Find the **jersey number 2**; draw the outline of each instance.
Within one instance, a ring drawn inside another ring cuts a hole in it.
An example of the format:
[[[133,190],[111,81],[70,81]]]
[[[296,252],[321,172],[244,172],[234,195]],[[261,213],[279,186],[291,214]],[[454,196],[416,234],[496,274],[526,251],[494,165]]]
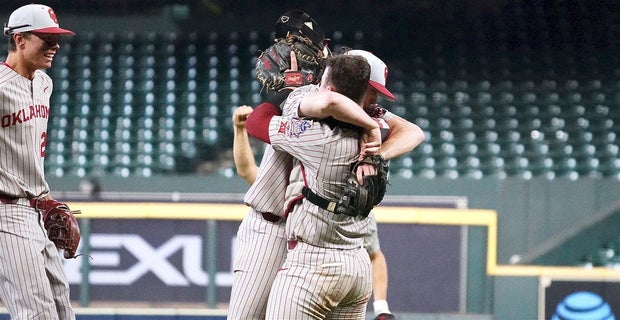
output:
[[[40,153],[41,157],[45,157],[45,153],[46,145],[47,136],[46,132],[43,132],[41,135],[41,139],[42,141],[40,147]]]

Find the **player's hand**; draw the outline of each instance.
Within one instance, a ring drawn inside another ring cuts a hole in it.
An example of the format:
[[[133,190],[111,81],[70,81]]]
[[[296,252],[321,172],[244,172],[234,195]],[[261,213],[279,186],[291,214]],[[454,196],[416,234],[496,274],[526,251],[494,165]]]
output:
[[[235,110],[233,114],[232,119],[233,124],[236,128],[241,129],[245,128],[245,122],[247,118],[253,110],[250,106],[245,105],[241,105],[243,106],[240,106],[236,109]]]
[[[375,167],[371,164],[365,163],[358,165],[356,172],[355,171],[359,185],[363,185],[363,180],[364,176],[377,174],[376,173]]]
[[[296,55],[294,51],[291,51],[290,54],[290,69],[284,70],[287,71],[298,71],[298,65]]]
[[[359,161],[367,157],[377,154],[381,145],[381,133],[379,127],[374,129],[365,131],[362,135],[360,139],[360,150]],[[358,166],[356,172],[355,172],[359,183],[363,185],[363,177],[367,175],[375,175],[375,168],[371,165],[363,164]]]
[[[360,160],[368,156],[376,154],[378,152],[381,145],[381,131],[379,128],[375,128],[371,130],[366,130],[362,135],[360,139],[360,157],[359,155]]]
[[[302,73],[298,69],[298,63],[297,58],[295,52],[291,50],[290,55],[290,67],[284,71],[284,82],[286,88],[295,88],[303,85],[303,77]]]

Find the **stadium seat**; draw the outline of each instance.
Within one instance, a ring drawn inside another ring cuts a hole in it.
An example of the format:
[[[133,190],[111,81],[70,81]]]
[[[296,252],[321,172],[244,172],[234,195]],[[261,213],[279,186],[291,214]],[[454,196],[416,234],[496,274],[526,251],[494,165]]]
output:
[[[502,19],[474,20],[470,36],[439,37],[413,53],[408,61],[391,61],[389,87],[399,100],[385,103],[393,113],[419,125],[427,136],[427,141],[393,165],[393,172],[407,178],[419,177],[477,178],[481,175],[567,177],[585,176],[620,177],[617,134],[620,130],[620,114],[615,111],[620,103],[620,83],[613,74],[613,60],[603,52],[596,53],[594,42],[573,39],[568,30],[552,30],[542,22],[540,3],[514,2],[510,10],[521,10],[509,21]],[[55,79],[49,132],[54,138],[46,165],[52,174],[87,174],[91,171],[123,175],[171,173],[188,170],[185,158],[192,157],[198,145],[205,144],[224,150],[230,149],[232,138],[230,118],[238,104],[257,104],[265,98],[264,91],[254,76],[253,68],[257,53],[271,42],[272,34],[256,31],[248,33],[211,31],[171,32],[106,32],[83,32],[64,41],[49,73]],[[370,48],[376,45],[378,35],[356,30],[330,33],[334,50],[343,45]],[[528,22],[543,28],[540,33],[532,32]],[[68,153],[73,142],[77,143],[77,154]],[[124,152],[127,143],[133,152]]]

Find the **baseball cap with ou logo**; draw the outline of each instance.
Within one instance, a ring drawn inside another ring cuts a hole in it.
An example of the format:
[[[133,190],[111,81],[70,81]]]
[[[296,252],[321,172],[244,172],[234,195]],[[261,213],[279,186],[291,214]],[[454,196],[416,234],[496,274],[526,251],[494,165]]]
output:
[[[360,56],[366,59],[370,66],[371,72],[370,77],[369,84],[374,88],[382,95],[392,100],[396,100],[396,97],[385,87],[388,73],[388,69],[385,63],[380,59],[373,54],[367,51],[363,50],[350,50],[345,52],[346,55],[353,55]]]
[[[4,35],[11,35],[17,32],[33,32],[54,34],[67,35],[74,35],[75,33],[69,30],[60,28],[58,22],[56,15],[51,7],[39,4],[30,4],[21,7],[13,11],[4,27]]]

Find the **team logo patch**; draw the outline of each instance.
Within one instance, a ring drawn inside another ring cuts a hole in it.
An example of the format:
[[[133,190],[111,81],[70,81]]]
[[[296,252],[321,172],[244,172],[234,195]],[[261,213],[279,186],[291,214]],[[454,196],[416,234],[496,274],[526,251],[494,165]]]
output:
[[[278,134],[284,134],[289,136],[298,137],[302,134],[309,128],[311,127],[311,122],[306,120],[300,120],[294,119],[296,120],[281,121],[278,129]]]

